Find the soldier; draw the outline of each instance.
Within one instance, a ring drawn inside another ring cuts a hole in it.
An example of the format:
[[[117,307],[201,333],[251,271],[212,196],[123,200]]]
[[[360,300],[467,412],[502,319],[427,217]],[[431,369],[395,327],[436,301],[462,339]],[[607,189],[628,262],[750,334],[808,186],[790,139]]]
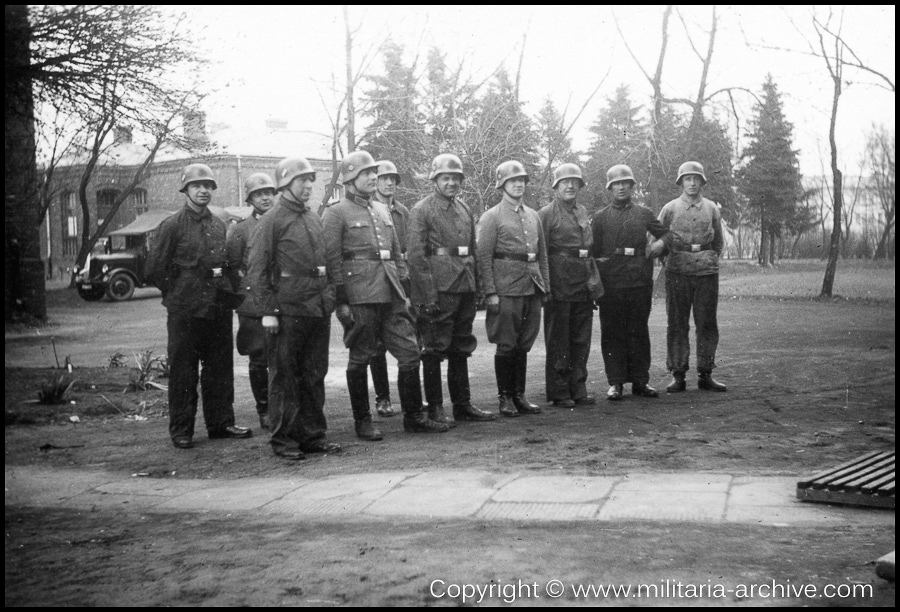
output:
[[[192,448],[198,397],[197,384],[201,386],[204,418],[209,438],[248,438],[253,435],[249,428],[236,426],[234,415],[232,309],[238,305],[233,292],[240,282],[236,270],[227,267],[226,224],[207,209],[217,185],[211,169],[205,164],[189,164],[183,171],[180,192],[185,194],[185,207],[162,222],[148,262],[151,280],[162,292],[164,305],[167,309],[168,354],[170,373],[168,394],[170,435],[176,448],[185,449]],[[202,378],[198,374],[198,367],[202,363]]]
[[[377,187],[377,164],[368,152],[358,151],[345,156],[340,167],[346,193],[341,201],[327,208],[323,217],[327,244],[329,277],[335,286],[337,303],[336,315],[344,328],[344,343],[350,350],[347,372],[347,380],[357,437],[375,442],[384,436],[373,424],[369,406],[366,370],[380,340],[398,361],[398,387],[405,431],[423,433],[447,432],[447,424],[430,421],[423,409],[419,368],[419,350],[410,313],[405,285],[409,284],[406,262],[402,259],[399,239],[389,212],[382,203],[370,201]]]
[[[475,223],[470,209],[457,199],[464,177],[462,163],[456,155],[440,154],[433,161],[430,175],[435,191],[414,205],[410,218],[409,261],[413,303],[417,305],[419,313],[418,326],[424,347],[422,357],[424,386],[429,419],[436,422],[454,423],[444,414],[440,361],[448,359],[447,380],[455,420],[489,421],[496,419],[496,415],[479,409],[472,405],[467,365],[467,360],[478,344],[472,330],[476,309]]]
[[[536,212],[524,205],[523,198],[528,178],[526,170],[520,162],[512,160],[501,163],[496,170],[496,189],[502,192],[502,201],[481,216],[477,231],[477,265],[487,307],[486,324],[488,340],[496,345],[495,362],[500,414],[509,417],[542,412],[524,396],[527,373],[527,355],[539,333],[541,302],[550,299],[548,260],[540,220]]]
[[[228,226],[226,244],[229,265],[230,269],[238,269],[241,280],[240,292],[248,298],[237,308],[239,327],[236,337],[236,348],[239,354],[249,356],[249,377],[261,428],[267,430],[268,398],[268,371],[266,351],[266,332],[261,323],[263,314],[260,310],[256,300],[249,295],[250,289],[247,277],[250,240],[262,216],[273,207],[275,196],[275,184],[266,173],[255,173],[246,179],[244,186],[247,201],[253,208],[252,214],[244,220]]]
[[[544,334],[546,349],[546,399],[555,406],[570,408],[576,405],[594,405],[596,400],[586,390],[587,366],[591,341],[594,303],[603,293],[603,286],[591,252],[593,241],[590,218],[585,207],[577,202],[578,193],[584,186],[581,170],[576,164],[568,163],[558,167],[554,173],[552,187],[557,192],[553,202],[538,212],[547,246],[550,276],[550,285],[553,298],[544,307]]]
[[[648,323],[652,305],[653,277],[653,262],[646,256],[647,232],[658,238],[666,234],[667,228],[658,222],[650,209],[631,201],[635,181],[631,169],[626,165],[615,165],[607,171],[607,189],[612,192],[613,203],[600,211],[593,217],[594,255],[597,259],[605,293],[598,301],[601,327],[601,350],[610,387],[606,399],[614,401],[623,399],[623,383],[632,383],[632,395],[651,398],[658,397],[658,392],[649,385],[650,343]]]
[[[331,315],[335,302],[333,286],[329,282],[326,271],[326,248],[322,220],[307,207],[315,177],[315,171],[306,159],[298,157],[281,160],[276,167],[278,203],[260,222],[251,241],[249,272],[250,284],[262,315],[262,325],[269,335],[270,417],[271,445],[276,456],[292,460],[303,459],[305,453],[341,451],[340,445],[325,440],[327,426],[324,411],[324,380],[327,373]]]
[[[400,242],[401,258],[407,259],[407,231],[410,212],[407,207],[395,199],[394,195],[397,187],[401,181],[400,175],[395,165],[389,161],[378,161],[377,186],[374,199],[387,206]],[[376,412],[383,417],[390,417],[396,414],[392,406],[388,378],[386,356],[386,350],[383,343],[378,342],[378,349],[371,360],[370,365],[376,400]]]
[[[726,392],[727,386],[712,378],[719,336],[717,322],[718,287],[719,283],[718,261],[724,246],[720,212],[716,204],[701,196],[702,187],[707,183],[702,164],[690,160],[680,166],[676,183],[682,187],[682,195],[664,206],[659,215],[659,220],[670,226],[672,233],[671,241],[666,243],[669,252],[665,264],[667,323],[667,367],[673,374],[673,379],[666,389],[670,393],[686,391],[685,375],[689,367],[690,349],[689,324],[692,307],[697,337],[697,367],[699,375],[698,389]]]

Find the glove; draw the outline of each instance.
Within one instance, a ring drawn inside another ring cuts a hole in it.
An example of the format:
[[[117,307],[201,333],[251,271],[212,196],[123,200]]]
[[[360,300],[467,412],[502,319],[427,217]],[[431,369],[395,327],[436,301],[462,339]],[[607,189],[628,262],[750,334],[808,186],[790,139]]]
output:
[[[433,302],[426,304],[422,305],[421,309],[426,315],[431,316],[435,316],[441,312],[441,308],[437,302]]]
[[[500,307],[500,302],[498,294],[492,294],[487,296],[485,301],[486,307],[487,312],[493,314],[499,313]]]
[[[262,316],[262,324],[266,331],[271,334],[277,334],[279,330],[279,320],[277,316]]]
[[[349,304],[340,304],[336,310],[336,315],[339,321],[346,331],[350,329],[354,324],[354,319]]]
[[[543,293],[541,297],[542,304],[545,305],[550,302],[552,301],[552,294],[550,293]]]

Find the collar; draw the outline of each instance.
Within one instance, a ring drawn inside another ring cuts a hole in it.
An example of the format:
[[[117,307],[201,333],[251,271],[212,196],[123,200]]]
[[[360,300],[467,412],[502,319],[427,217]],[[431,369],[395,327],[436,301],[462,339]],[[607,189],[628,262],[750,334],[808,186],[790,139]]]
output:
[[[682,202],[688,207],[695,207],[699,208],[701,206],[703,199],[702,194],[697,196],[696,200],[691,200],[683,193],[681,197]]]
[[[309,210],[306,204],[299,202],[292,198],[289,192],[286,190],[281,193],[280,199],[280,203],[290,210],[297,213],[304,213]]]
[[[386,205],[389,209],[393,211],[395,207],[394,206],[395,198],[391,197],[389,201],[382,200],[381,194],[376,191],[374,195],[373,194],[373,199]]]
[[[211,216],[208,206],[200,207],[195,205],[188,200],[185,204],[185,208],[188,212],[191,217],[196,220],[202,220],[207,218]]]
[[[434,194],[435,199],[438,203],[446,208],[452,207],[456,202],[455,198],[448,198],[435,189]]]
[[[370,207],[370,199],[358,194],[347,192],[344,198],[353,203],[366,208]]]
[[[513,200],[505,191],[502,196],[501,203],[504,203],[510,208],[517,212],[524,206],[524,202],[520,199],[519,201]]]
[[[572,200],[571,204],[566,203],[560,198],[556,195],[556,202],[558,206],[562,209],[574,214],[578,207],[577,199]]]
[[[621,204],[615,201],[612,204],[613,207],[619,210],[626,210],[631,207],[632,207],[633,203],[633,200],[630,200],[625,203]]]

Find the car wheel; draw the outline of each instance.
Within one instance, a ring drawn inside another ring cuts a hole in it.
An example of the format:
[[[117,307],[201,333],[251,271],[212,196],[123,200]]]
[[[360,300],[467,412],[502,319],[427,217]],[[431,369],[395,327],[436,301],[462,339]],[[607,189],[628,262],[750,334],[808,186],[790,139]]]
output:
[[[124,301],[128,300],[133,296],[135,288],[134,281],[128,274],[122,273],[118,273],[111,278],[108,286],[107,293],[111,300],[116,301]]]
[[[81,298],[87,301],[100,301],[105,294],[105,292],[103,289],[85,289],[78,287],[78,293]]]

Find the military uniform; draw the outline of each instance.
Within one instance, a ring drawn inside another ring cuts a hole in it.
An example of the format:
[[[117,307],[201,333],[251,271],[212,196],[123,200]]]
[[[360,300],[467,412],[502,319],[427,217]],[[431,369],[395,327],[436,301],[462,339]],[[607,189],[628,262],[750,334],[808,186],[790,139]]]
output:
[[[615,203],[602,209],[593,218],[594,255],[597,259],[605,293],[599,300],[601,331],[601,349],[609,385],[633,384],[633,390],[640,390],[649,383],[650,343],[648,323],[652,304],[653,276],[653,261],[646,258],[647,232],[658,238],[666,234],[667,228],[656,220],[651,210],[636,203],[629,202],[624,204]]]
[[[247,297],[237,310],[239,325],[235,343],[238,354],[249,356],[249,376],[251,388],[256,404],[256,409],[262,424],[268,413],[268,369],[266,351],[266,332],[261,323],[262,313],[256,301],[252,296],[247,276],[250,241],[262,215],[255,210],[248,218],[228,226],[226,244],[229,267],[238,270],[241,278],[239,292]]]
[[[701,196],[691,203],[684,195],[665,204],[659,215],[660,222],[668,224],[672,232],[666,263],[666,301],[668,321],[667,338],[667,367],[671,372],[684,373],[689,369],[690,349],[690,316],[692,307],[697,337],[697,370],[702,374],[710,374],[715,367],[715,357],[719,338],[717,314],[719,275],[718,261],[724,246],[720,212],[716,204]]]
[[[527,374],[527,356],[539,332],[542,297],[550,292],[548,258],[538,213],[521,203],[517,203],[504,193],[501,202],[481,216],[477,229],[477,265],[483,292],[486,296],[499,295],[499,312],[487,312],[486,321],[488,340],[496,346],[495,365],[502,407],[504,398],[513,398],[520,413],[525,411],[521,409]]]
[[[587,364],[591,342],[594,301],[603,294],[603,286],[592,255],[593,238],[589,216],[586,209],[575,201],[568,205],[558,198],[538,212],[547,245],[551,293],[553,299],[544,306],[544,335],[546,347],[546,397],[547,401],[580,400],[586,398]]]
[[[376,403],[385,402],[390,404],[390,391],[388,379],[386,356],[386,350],[383,343],[378,342],[378,349],[370,361],[370,366],[375,393]],[[408,238],[408,227],[410,212],[408,208],[393,197],[390,202],[383,202],[377,193],[372,197],[382,203],[388,208],[400,244],[401,256],[402,260],[407,258]]]
[[[478,344],[473,332],[473,324],[476,312],[476,250],[474,218],[469,208],[455,198],[449,199],[436,191],[420,201],[413,207],[410,220],[409,258],[412,300],[419,308],[418,326],[423,345],[423,362],[426,399],[429,405],[439,406],[443,402],[439,362],[448,359],[448,386],[455,417],[480,420],[492,418],[471,406],[467,360]],[[422,305],[438,305],[438,311],[426,311]]]
[[[223,296],[238,287],[237,270],[227,267],[226,240],[226,224],[204,207],[198,213],[187,205],[161,223],[148,263],[151,281],[163,292],[163,305],[167,308],[168,356],[170,371],[168,396],[170,424],[170,434],[173,439],[193,436],[198,397],[197,386],[200,382],[205,424],[211,437],[217,437],[235,424],[233,405],[233,366],[232,311],[223,304]],[[197,370],[202,362],[202,376]]]
[[[335,306],[334,290],[326,273],[327,250],[322,220],[303,204],[294,200],[283,191],[275,206],[260,221],[252,242],[248,275],[258,310],[262,316],[277,316],[279,320],[278,332],[269,338],[270,419],[271,444],[276,455],[289,450],[308,450],[325,437],[327,426],[324,410],[324,380],[327,373],[330,332],[330,318]]]

